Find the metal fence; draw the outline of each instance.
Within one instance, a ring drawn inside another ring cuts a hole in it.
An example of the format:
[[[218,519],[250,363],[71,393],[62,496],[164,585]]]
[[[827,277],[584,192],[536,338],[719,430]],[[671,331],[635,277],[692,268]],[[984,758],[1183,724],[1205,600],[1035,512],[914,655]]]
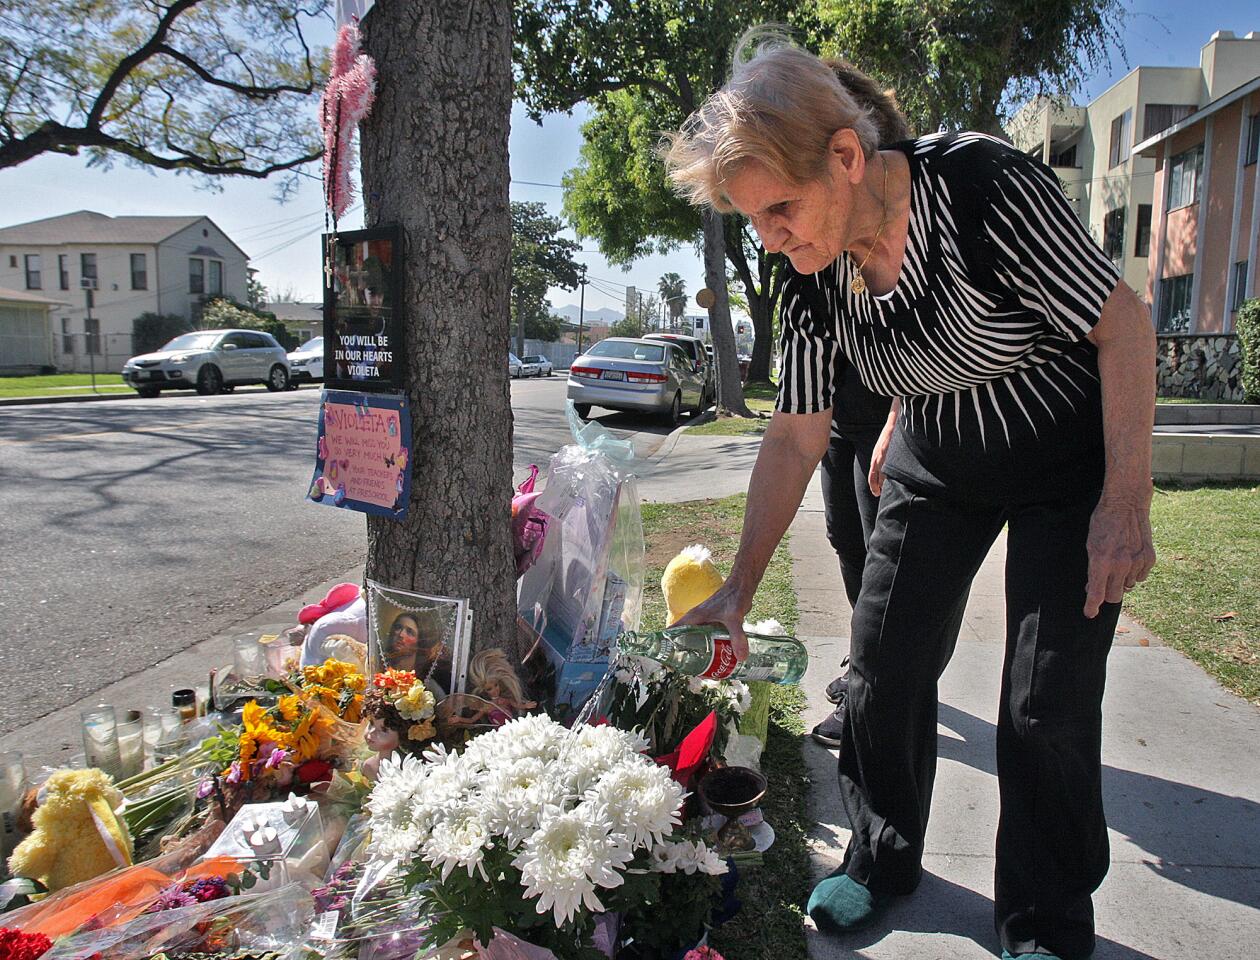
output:
[[[131,334],[89,333],[57,333],[55,335],[55,363],[60,372],[118,374],[127,360],[137,353],[133,348],[133,338]]]
[[[554,368],[567,370],[577,355],[577,349],[575,344],[562,342],[549,342],[526,339],[525,344],[524,356],[543,355],[549,360]]]

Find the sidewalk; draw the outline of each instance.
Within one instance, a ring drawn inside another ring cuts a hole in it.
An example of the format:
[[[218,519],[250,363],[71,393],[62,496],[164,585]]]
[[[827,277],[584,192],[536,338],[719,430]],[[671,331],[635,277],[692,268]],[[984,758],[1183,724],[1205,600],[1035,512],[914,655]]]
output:
[[[1239,960],[1255,957],[1260,936],[1260,768],[1255,757],[1260,739],[1260,710],[1223,690],[1194,664],[1125,618],[1115,639],[1104,711],[1104,788],[1111,839],[1111,870],[1095,898],[1098,938],[1095,960],[1200,958]],[[844,938],[822,936],[806,921],[810,955],[815,960],[857,957],[894,960],[992,957],[1000,952],[992,921],[993,850],[998,810],[994,742],[1000,668],[1004,644],[1003,539],[995,545],[975,581],[956,652],[941,681],[940,752],[923,882],[915,896],[896,902],[881,925]],[[806,730],[830,710],[823,692],[848,648],[849,609],[841,587],[836,558],[827,541],[817,476],[791,529],[790,547],[801,615],[798,633],[811,649],[811,667],[803,683],[809,698]],[[811,801],[815,876],[824,876],[836,867],[849,834],[835,787],[835,753],[808,741],[804,749],[813,786]]]

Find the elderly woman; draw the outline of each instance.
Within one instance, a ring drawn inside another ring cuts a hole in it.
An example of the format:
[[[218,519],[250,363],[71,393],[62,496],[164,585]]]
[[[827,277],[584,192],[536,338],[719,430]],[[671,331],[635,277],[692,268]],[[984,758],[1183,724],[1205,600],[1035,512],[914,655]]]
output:
[[[771,40],[741,57],[729,85],[708,99],[671,140],[665,159],[673,184],[694,202],[747,215],[768,251],[784,253],[793,265],[783,292],[783,365],[777,406],[752,476],[740,550],[724,587],[683,621],[724,623],[740,656],[748,652],[741,625],[761,576],[828,444],[837,360],[843,355],[871,390],[895,399],[875,452],[869,480],[881,499],[852,625],[849,700],[839,759],[840,788],[852,830],[842,867],[815,887],[808,910],[821,929],[840,932],[871,924],[892,896],[910,894],[919,883],[936,760],[937,682],[952,653],[973,576],[1004,525],[1008,529],[1006,573],[1007,631],[996,744],[1001,806],[996,848],[995,917],[1004,956],[1082,958],[1094,949],[1092,896],[1110,861],[1100,782],[1101,710],[1106,661],[1124,592],[1146,576],[1154,562],[1149,523],[1154,340],[1147,312],[1080,224],[1051,171],[991,136],[940,133],[879,148],[873,121],[825,63],[788,44]]]

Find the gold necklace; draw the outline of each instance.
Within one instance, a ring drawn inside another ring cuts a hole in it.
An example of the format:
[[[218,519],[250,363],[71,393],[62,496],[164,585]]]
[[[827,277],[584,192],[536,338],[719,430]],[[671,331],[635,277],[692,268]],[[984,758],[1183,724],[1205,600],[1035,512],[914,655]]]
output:
[[[881,221],[871,246],[861,264],[857,265],[856,270],[850,281],[850,289],[854,294],[861,295],[867,291],[867,284],[862,272],[873,252],[887,220],[887,160],[880,154],[883,165],[883,184]],[[852,253],[848,253],[851,262],[853,260]]]

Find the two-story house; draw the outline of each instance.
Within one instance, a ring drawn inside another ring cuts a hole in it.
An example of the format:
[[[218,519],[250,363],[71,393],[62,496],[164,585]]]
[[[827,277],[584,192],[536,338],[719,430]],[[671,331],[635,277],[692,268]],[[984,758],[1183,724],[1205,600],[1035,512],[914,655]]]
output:
[[[195,323],[205,299],[223,296],[246,302],[248,256],[209,217],[109,216],[85,210],[69,214],[0,228],[0,286],[57,301],[53,308],[53,364],[64,370],[118,370],[132,353],[132,320],[147,312],[178,315]]]

